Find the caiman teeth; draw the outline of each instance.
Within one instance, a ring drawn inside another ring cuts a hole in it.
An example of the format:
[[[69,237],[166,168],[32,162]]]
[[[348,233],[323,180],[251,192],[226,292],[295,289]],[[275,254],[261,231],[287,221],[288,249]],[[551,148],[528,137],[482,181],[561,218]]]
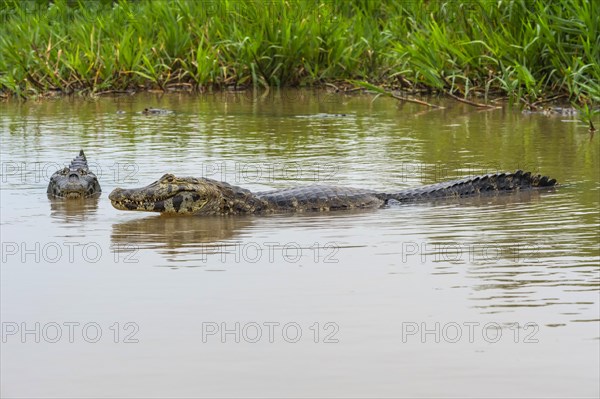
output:
[[[147,201],[141,200],[132,200],[124,199],[126,200],[122,200],[112,201],[119,205],[130,204],[143,205],[154,204],[154,202]]]

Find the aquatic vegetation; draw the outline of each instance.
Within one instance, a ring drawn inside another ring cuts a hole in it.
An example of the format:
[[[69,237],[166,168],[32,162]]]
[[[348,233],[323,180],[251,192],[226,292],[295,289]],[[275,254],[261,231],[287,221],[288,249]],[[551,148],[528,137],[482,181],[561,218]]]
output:
[[[0,94],[24,97],[53,91],[91,93],[120,90],[161,89],[180,87],[202,90],[232,86],[248,87],[315,85],[346,80],[364,81],[406,91],[451,93],[460,98],[504,96],[530,104],[552,95],[563,94],[576,103],[597,102],[600,98],[600,8],[587,0],[440,1],[420,2],[404,1],[400,2],[288,0],[272,1],[255,0],[91,1],[29,1],[3,0],[0,8]]]
[[[589,126],[589,131],[593,133],[597,130],[593,123],[594,116],[600,114],[600,110],[592,108],[588,103],[585,103],[580,105],[573,103],[573,107],[577,110],[579,114],[579,118],[581,121]]]

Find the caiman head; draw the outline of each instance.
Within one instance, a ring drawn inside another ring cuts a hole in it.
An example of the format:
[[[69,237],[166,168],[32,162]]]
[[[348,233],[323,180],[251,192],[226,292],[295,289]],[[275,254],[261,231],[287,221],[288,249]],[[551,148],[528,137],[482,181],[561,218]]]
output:
[[[127,210],[157,212],[168,214],[203,215],[220,215],[246,212],[251,211],[253,201],[246,201],[254,197],[249,191],[221,182],[205,178],[177,177],[171,174],[165,174],[158,180],[145,187],[132,189],[125,189],[117,188],[110,193],[109,198],[116,209]]]
[[[78,156],[71,162],[70,166],[57,171],[51,176],[47,190],[48,196],[70,199],[76,199],[90,197],[101,194],[101,189],[97,177],[88,168],[86,159],[82,149]]]

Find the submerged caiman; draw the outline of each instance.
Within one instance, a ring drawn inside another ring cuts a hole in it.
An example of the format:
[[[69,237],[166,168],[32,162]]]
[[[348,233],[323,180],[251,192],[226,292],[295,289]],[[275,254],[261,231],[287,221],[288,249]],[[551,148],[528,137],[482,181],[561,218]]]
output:
[[[86,157],[82,149],[77,157],[73,159],[69,166],[57,171],[51,176],[47,190],[48,195],[52,197],[56,197],[72,199],[91,197],[101,194],[101,187],[95,174],[89,169]]]
[[[108,196],[112,204],[116,209],[156,212],[168,214],[201,215],[229,215],[271,213],[278,212],[305,212],[365,208],[378,208],[395,201],[400,203],[428,199],[469,196],[555,186],[557,180],[518,170],[514,173],[497,173],[439,183],[391,193],[380,192],[372,190],[321,185],[315,185],[253,193],[246,189],[211,179],[187,177],[179,178],[171,174],[166,174],[157,181],[145,187],[133,189],[116,189]]]

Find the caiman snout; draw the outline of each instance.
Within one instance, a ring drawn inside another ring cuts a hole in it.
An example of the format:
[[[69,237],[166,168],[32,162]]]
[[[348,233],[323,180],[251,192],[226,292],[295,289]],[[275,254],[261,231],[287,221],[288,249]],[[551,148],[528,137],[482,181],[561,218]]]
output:
[[[113,207],[117,209],[161,212],[166,211],[162,200],[156,200],[150,196],[142,189],[127,189],[115,188],[109,195],[109,199]]]
[[[133,194],[134,190],[125,189],[121,188],[115,188],[109,195],[108,197],[111,202],[118,202],[128,200],[135,201],[135,198],[134,200],[135,195]]]
[[[113,201],[117,201],[120,197],[120,195],[123,190],[124,189],[119,188],[115,188],[109,195],[109,200]]]
[[[138,199],[139,195],[136,195],[136,189],[131,189],[115,188],[108,196],[110,201],[115,205],[115,203],[130,202],[141,202]]]

